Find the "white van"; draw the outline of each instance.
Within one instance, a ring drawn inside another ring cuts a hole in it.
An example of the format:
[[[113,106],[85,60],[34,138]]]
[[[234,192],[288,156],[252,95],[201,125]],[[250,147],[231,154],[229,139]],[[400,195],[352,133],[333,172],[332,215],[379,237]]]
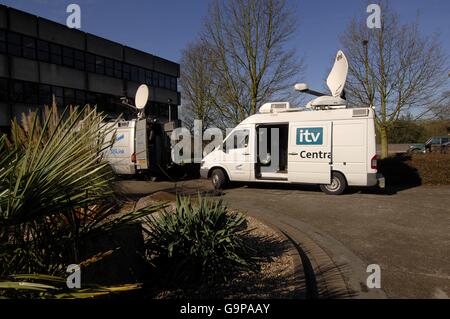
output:
[[[104,157],[111,165],[111,167],[116,174],[123,175],[133,175],[140,171],[149,169],[147,145],[147,132],[146,119],[132,119],[134,120],[114,122],[113,123],[115,130],[112,130],[106,137],[107,140],[112,138],[115,133],[115,139],[110,149],[105,150]]]
[[[377,174],[377,166],[374,115],[373,108],[346,108],[346,102],[342,95],[347,74],[348,64],[344,54],[339,50],[333,68],[328,78],[327,83],[332,95],[328,96],[308,89],[307,84],[296,84],[297,90],[320,96],[307,104],[306,108],[292,108],[289,102],[266,103],[259,109],[259,113],[249,117],[239,124],[225,139],[223,144],[203,158],[200,171],[202,178],[211,178],[214,188],[223,188],[228,181],[319,184],[326,194],[342,194],[347,186],[374,186],[379,182],[381,187],[384,187],[384,178]]]

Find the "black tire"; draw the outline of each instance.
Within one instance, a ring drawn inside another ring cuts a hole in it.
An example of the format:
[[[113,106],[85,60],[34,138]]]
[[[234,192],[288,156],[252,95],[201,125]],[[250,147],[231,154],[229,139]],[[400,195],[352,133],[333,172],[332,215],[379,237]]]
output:
[[[338,172],[332,172],[331,182],[332,183],[327,185],[325,184],[320,185],[321,190],[325,193],[331,195],[339,195],[343,193],[346,189],[347,187],[347,183],[345,178],[343,174]]]
[[[213,186],[216,190],[219,190],[225,188],[227,184],[228,180],[223,170],[221,169],[214,169],[211,174],[211,179]]]

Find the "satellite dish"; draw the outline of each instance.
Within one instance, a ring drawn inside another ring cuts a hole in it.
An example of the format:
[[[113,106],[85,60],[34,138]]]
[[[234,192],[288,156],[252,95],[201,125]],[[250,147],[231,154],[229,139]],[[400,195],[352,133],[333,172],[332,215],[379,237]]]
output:
[[[340,96],[344,88],[347,76],[348,70],[348,62],[343,52],[339,50],[336,56],[334,65],[328,77],[326,82],[331,92],[332,96],[336,97]]]
[[[147,103],[149,95],[149,89],[147,85],[143,84],[142,85],[141,84],[136,92],[135,99],[135,104],[136,108],[140,110],[144,109]]]

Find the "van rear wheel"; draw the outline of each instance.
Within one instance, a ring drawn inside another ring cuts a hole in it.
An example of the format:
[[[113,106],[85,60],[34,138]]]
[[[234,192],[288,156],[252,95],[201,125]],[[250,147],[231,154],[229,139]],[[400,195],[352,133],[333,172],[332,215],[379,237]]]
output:
[[[347,183],[345,178],[342,173],[336,172],[332,172],[331,183],[329,184],[324,184],[320,185],[321,190],[325,193],[331,195],[339,195],[343,193],[347,187]]]
[[[223,170],[221,169],[214,169],[212,173],[211,174],[211,180],[214,187],[217,190],[223,189],[226,185],[228,180]]]

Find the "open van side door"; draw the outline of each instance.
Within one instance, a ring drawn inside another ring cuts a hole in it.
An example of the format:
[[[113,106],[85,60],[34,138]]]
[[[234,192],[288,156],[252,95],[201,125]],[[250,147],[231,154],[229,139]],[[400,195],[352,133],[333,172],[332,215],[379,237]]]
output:
[[[331,182],[332,148],[332,122],[314,121],[306,122],[290,122],[289,127],[288,158],[288,181],[296,183],[328,184]]]
[[[148,169],[149,165],[148,166],[148,161],[147,128],[147,124],[146,119],[141,119],[136,121],[135,147],[137,169]]]

